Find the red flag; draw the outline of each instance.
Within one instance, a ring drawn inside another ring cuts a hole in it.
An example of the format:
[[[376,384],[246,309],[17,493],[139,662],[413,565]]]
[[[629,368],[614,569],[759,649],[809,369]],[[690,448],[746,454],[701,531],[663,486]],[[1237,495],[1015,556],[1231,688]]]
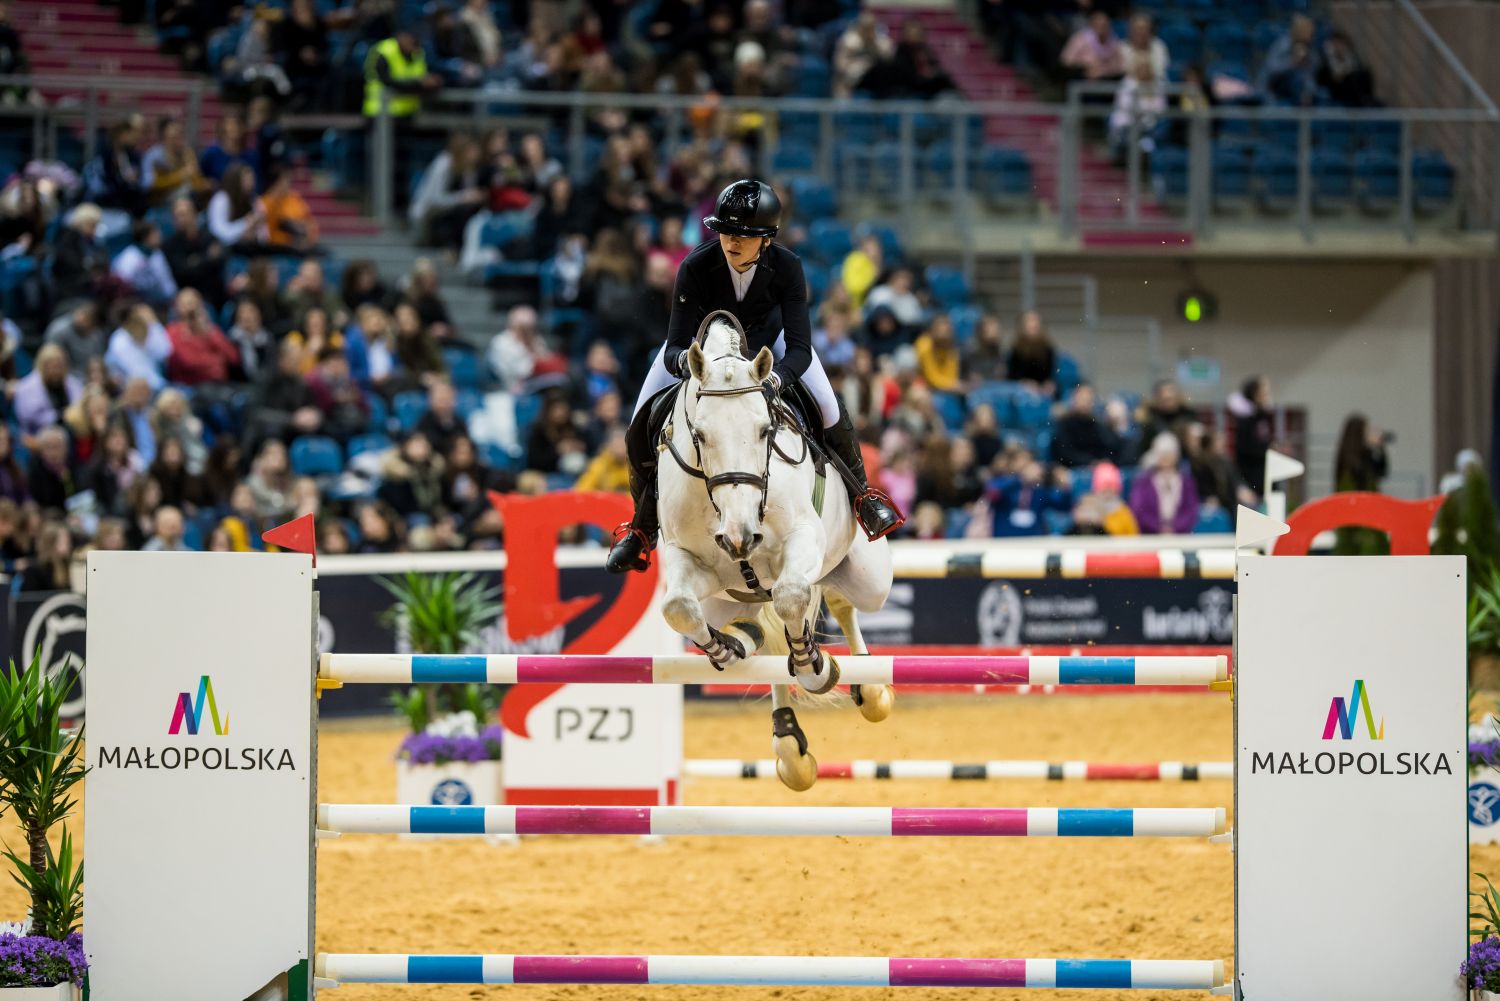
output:
[[[307,514],[292,521],[265,531],[262,536],[263,542],[294,552],[312,554],[316,565],[315,520],[313,514]]]

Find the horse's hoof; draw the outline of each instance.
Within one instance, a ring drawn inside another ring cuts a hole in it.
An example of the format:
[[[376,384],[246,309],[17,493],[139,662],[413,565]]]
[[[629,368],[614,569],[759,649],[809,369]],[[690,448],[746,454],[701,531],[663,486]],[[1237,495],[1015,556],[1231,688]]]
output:
[[[893,710],[894,698],[894,688],[888,685],[862,685],[857,688],[859,696],[856,700],[862,716],[870,722],[879,722],[888,718]]]
[[[807,693],[814,695],[824,695],[834,690],[840,680],[840,671],[834,658],[824,651],[818,650],[818,656],[821,662],[822,670],[816,673],[810,667],[800,668],[794,666],[793,671],[798,682]]]
[[[801,792],[810,789],[816,781],[818,773],[817,761],[811,753],[801,754],[796,738],[790,736],[774,738],[773,745],[777,760],[776,770],[778,776],[784,785],[793,791]]]

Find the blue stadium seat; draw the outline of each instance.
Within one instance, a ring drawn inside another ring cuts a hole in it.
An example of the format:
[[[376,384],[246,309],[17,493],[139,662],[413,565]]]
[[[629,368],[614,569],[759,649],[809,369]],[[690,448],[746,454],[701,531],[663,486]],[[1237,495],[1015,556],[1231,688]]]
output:
[[[1250,167],[1245,148],[1234,144],[1226,145],[1215,144],[1212,155],[1212,176],[1213,196],[1216,206],[1223,207],[1243,204],[1250,197]]]
[[[466,421],[484,407],[483,395],[476,389],[468,388],[459,388],[455,395],[455,411],[460,420]]]
[[[795,210],[799,217],[808,221],[836,216],[838,211],[836,195],[832,188],[818,179],[798,177],[791,180],[789,187]]]
[[[903,262],[905,258],[899,234],[893,225],[879,222],[867,221],[859,224],[855,231],[856,241],[872,235],[879,239],[887,266]]]
[[[1034,432],[1049,424],[1051,419],[1052,401],[1043,395],[1023,389],[1017,392],[1013,400],[1012,413],[1014,423],[1025,431]]]
[[[405,434],[410,432],[428,411],[427,393],[416,390],[403,392],[394,397],[393,406],[395,416],[400,432]]]
[[[1317,210],[1328,211],[1342,209],[1352,202],[1354,195],[1354,174],[1348,154],[1329,152],[1314,152],[1311,157],[1310,167],[1313,205]]]
[[[955,162],[951,145],[947,143],[939,143],[926,150],[920,160],[920,169],[918,179],[918,187],[929,195],[945,197],[951,194],[955,181]]]
[[[1204,43],[1209,53],[1216,59],[1246,64],[1252,60],[1252,41],[1250,33],[1240,21],[1231,18],[1213,19],[1204,33]]]
[[[1296,203],[1298,184],[1298,171],[1295,157],[1281,148],[1263,145],[1257,149],[1252,159],[1252,165],[1259,201],[1264,210],[1274,212],[1286,211]]]
[[[349,460],[366,453],[383,451],[392,447],[392,441],[387,435],[381,432],[371,432],[356,436],[350,440],[347,450],[347,456]]]
[[[449,378],[455,386],[461,389],[478,389],[483,377],[483,368],[475,350],[471,346],[450,344],[442,347],[441,352],[448,371]]]
[[[1166,46],[1172,60],[1190,64],[1200,62],[1203,54],[1203,36],[1199,29],[1192,21],[1182,17],[1162,18],[1157,28],[1157,35]]]
[[[342,450],[336,440],[325,436],[305,436],[295,439],[291,444],[290,459],[293,472],[298,476],[335,476],[343,470],[344,459]]]
[[[1258,121],[1258,129],[1261,140],[1266,144],[1278,146],[1289,152],[1294,152],[1299,142],[1299,125],[1297,120],[1290,116],[1290,108],[1282,112],[1277,105],[1267,109],[1268,116]]]
[[[1366,149],[1356,154],[1354,162],[1355,188],[1359,205],[1366,212],[1376,215],[1387,215],[1398,206],[1400,191],[1400,172],[1398,159],[1388,152],[1378,149]]]
[[[1311,136],[1314,147],[1321,151],[1336,153],[1347,153],[1355,146],[1355,123],[1350,119],[1332,119],[1327,120],[1314,121],[1311,126]]]
[[[978,324],[983,314],[979,307],[971,305],[962,305],[952,308],[949,312],[949,318],[952,324],[956,341],[961,345],[965,345],[972,341],[977,331]]]
[[[1159,200],[1170,203],[1181,202],[1188,195],[1188,152],[1181,147],[1165,146],[1153,151],[1150,160],[1150,168],[1154,192]]]
[[[1455,192],[1455,171],[1441,153],[1434,150],[1424,150],[1413,155],[1412,166],[1414,204],[1417,211],[1427,214],[1439,212],[1452,202]]]
[[[967,400],[969,412],[972,412],[983,406],[991,406],[998,422],[1002,427],[1013,422],[1013,404],[1021,388],[1016,383],[1000,381],[984,382],[969,392]]]
[[[810,173],[815,170],[815,159],[812,149],[804,144],[780,144],[772,157],[772,172],[777,175],[801,174]]]
[[[807,98],[827,97],[831,89],[831,70],[827,61],[819,56],[805,56],[799,61],[796,71],[794,95]]]
[[[369,430],[373,432],[385,432],[389,430],[389,409],[384,399],[374,392],[367,392],[366,396],[370,411]]]
[[[804,259],[803,266],[809,300],[813,302],[821,301],[830,286],[831,276],[831,268],[811,259]]]
[[[1268,19],[1258,23],[1253,32],[1253,42],[1257,52],[1263,54],[1273,46],[1287,30],[1287,23],[1281,19]]]
[[[1077,359],[1068,353],[1059,351],[1056,356],[1054,379],[1058,387],[1060,397],[1066,399],[1083,380],[1081,366]]]
[[[1377,150],[1395,154],[1399,153],[1401,137],[1401,122],[1396,119],[1377,119],[1373,120],[1361,120],[1355,124],[1356,139],[1360,147],[1367,150]]]
[[[926,267],[924,274],[925,283],[934,298],[942,308],[948,309],[969,303],[970,289],[961,269],[936,265]]]
[[[1233,531],[1233,524],[1229,513],[1220,507],[1216,506],[1211,509],[1200,509],[1199,514],[1193,532],[1202,534],[1215,533],[1228,533]]]
[[[942,418],[946,429],[950,432],[958,432],[963,429],[965,418],[965,409],[963,397],[957,394],[944,392],[933,392],[932,396],[935,408]]]
[[[480,241],[482,246],[501,248],[514,241],[529,236],[534,228],[533,218],[524,212],[494,213],[482,226]]]
[[[518,437],[523,438],[539,416],[542,405],[542,398],[537,394],[517,395],[513,400],[513,407],[514,419]]]
[[[807,248],[811,256],[831,266],[839,266],[853,248],[853,237],[848,225],[839,219],[819,219],[811,224],[808,231]]]
[[[981,154],[978,171],[977,188],[991,202],[1002,202],[1030,198],[1033,194],[1031,164],[1023,152],[1012,148],[998,145],[985,146]]]

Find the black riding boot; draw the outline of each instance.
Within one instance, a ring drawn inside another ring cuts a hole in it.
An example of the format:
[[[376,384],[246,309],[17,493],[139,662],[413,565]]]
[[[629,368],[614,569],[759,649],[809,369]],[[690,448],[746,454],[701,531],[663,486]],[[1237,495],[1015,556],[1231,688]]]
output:
[[[651,444],[649,430],[651,406],[644,406],[634,418],[627,433],[627,453],[630,466],[630,489],[635,508],[633,519],[616,528],[614,543],[605,564],[610,573],[623,573],[628,571],[645,572],[650,564],[649,552],[654,549],[658,530],[656,468],[656,453]]]
[[[840,421],[824,431],[825,442],[835,458],[844,465],[858,485],[860,491],[854,498],[855,513],[868,538],[874,540],[890,534],[905,523],[905,516],[897,508],[889,496],[880,490],[869,486],[859,442],[849,416],[840,400]]]

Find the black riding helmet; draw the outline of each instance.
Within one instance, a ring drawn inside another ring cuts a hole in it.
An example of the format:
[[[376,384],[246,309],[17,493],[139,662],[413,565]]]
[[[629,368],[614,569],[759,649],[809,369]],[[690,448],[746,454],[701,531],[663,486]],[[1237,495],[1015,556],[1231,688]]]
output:
[[[703,223],[708,229],[718,233],[748,237],[773,237],[778,233],[782,208],[779,198],[769,184],[755,179],[741,179],[730,184],[722,190],[717,199],[714,214],[703,219]]]

